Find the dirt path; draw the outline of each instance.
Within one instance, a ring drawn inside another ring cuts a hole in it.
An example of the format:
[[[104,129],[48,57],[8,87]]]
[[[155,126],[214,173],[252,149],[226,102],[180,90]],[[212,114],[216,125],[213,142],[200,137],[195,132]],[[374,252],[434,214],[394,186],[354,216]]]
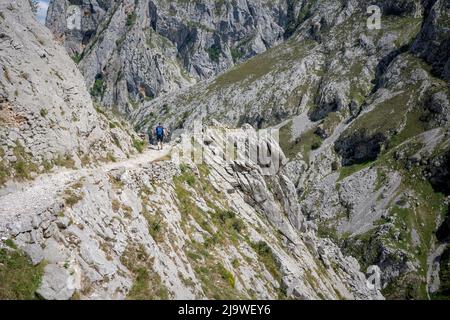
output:
[[[129,169],[136,168],[145,164],[162,158],[166,156],[170,153],[171,148],[167,145],[163,150],[159,151],[153,149],[149,149],[136,157],[119,162],[105,164],[99,167],[75,170],[62,170],[52,173],[38,176],[35,180],[23,183],[14,184],[0,191],[0,217],[2,224],[18,215],[34,214],[46,209],[51,200],[55,198],[60,191],[65,189],[68,184],[78,180],[83,177],[89,175],[94,172],[102,171],[106,173],[114,169],[123,168]]]

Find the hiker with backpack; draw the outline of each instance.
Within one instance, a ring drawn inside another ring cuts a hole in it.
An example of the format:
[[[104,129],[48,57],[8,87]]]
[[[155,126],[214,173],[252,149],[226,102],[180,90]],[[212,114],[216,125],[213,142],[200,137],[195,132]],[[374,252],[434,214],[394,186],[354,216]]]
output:
[[[160,122],[156,128],[155,127],[155,132],[158,148],[160,150],[164,149],[163,148],[163,144],[164,138],[167,132],[165,128],[163,127],[161,123]]]

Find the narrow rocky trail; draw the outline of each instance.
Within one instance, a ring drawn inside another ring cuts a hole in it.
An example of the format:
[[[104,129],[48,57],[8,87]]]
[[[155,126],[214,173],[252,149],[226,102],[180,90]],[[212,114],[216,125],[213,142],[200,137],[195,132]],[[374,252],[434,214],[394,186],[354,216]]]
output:
[[[102,171],[106,173],[113,170],[121,168],[129,169],[138,167],[165,157],[170,153],[171,147],[167,146],[162,150],[149,149],[135,157],[122,161],[110,163],[92,168],[86,168],[74,170],[62,170],[38,176],[35,180],[22,183],[15,183],[1,190],[0,191],[0,216],[2,223],[7,223],[13,221],[15,217],[25,215],[34,214],[45,210],[58,193],[66,189],[68,185],[77,181],[83,177],[88,176],[94,172]]]

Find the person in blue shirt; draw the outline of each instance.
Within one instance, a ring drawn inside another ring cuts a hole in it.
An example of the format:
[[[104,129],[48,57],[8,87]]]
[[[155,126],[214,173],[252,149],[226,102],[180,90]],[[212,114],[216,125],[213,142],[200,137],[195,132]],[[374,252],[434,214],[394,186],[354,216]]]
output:
[[[162,150],[163,146],[163,141],[166,134],[166,130],[162,125],[160,122],[156,128],[155,127],[155,132],[158,148],[160,150]]]

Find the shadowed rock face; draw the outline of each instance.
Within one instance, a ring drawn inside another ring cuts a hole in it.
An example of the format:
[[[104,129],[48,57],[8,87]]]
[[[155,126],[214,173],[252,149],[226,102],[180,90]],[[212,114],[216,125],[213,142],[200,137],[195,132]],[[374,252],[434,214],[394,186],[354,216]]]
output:
[[[432,164],[428,170],[427,174],[431,183],[437,192],[440,192],[446,195],[450,195],[450,152],[447,153],[433,160]]]
[[[370,136],[364,131],[358,131],[358,132],[350,136],[338,140],[335,145],[335,149],[342,158],[342,166],[349,166],[355,164],[360,164],[366,162],[376,160],[382,149],[382,145],[387,139],[384,134],[380,133]]]
[[[381,8],[383,13],[387,15],[399,15],[416,14],[420,12],[422,8],[420,2],[420,1],[399,0],[399,1],[384,0],[376,3]]]
[[[421,32],[414,43],[412,48],[413,52],[427,61],[433,67],[433,71],[436,75],[450,81],[450,33],[448,26],[450,23],[450,5],[448,1],[444,0],[433,0],[431,1],[425,1],[427,11],[427,15]]]
[[[450,195],[450,151],[448,153],[438,158],[434,159],[430,167],[426,169],[426,174],[430,182],[435,190],[442,193],[447,196]],[[450,203],[447,216],[444,221],[439,227],[436,232],[436,236],[439,241],[444,242],[450,240]]]

